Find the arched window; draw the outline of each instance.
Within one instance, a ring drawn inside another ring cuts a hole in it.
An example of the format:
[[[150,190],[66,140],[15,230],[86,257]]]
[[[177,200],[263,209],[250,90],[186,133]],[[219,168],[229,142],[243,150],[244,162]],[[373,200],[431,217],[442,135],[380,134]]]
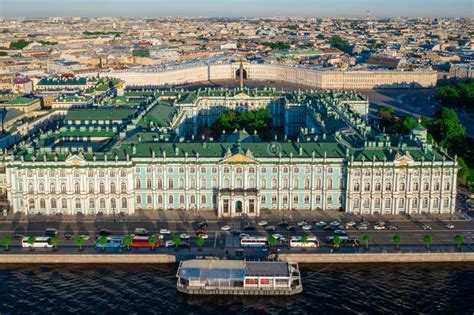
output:
[[[171,205],[172,205],[174,201],[173,196],[174,195],[169,195],[168,198],[168,204]]]
[[[113,180],[110,184],[110,193],[115,194],[116,192],[116,185],[114,181]]]
[[[158,195],[158,204],[163,204],[163,196],[162,195]]]
[[[242,188],[243,186],[243,181],[241,177],[240,176],[236,178],[236,188]]]
[[[126,193],[127,189],[127,183],[125,182],[121,182],[121,191],[122,193]]]
[[[151,177],[147,177],[146,180],[146,185],[147,189],[152,189],[152,179]]]
[[[66,209],[67,207],[67,199],[63,198],[62,200],[61,198],[61,207],[62,209]]]
[[[157,183],[158,189],[162,189],[163,187],[163,180],[161,176],[159,178],[158,176]]]
[[[142,202],[142,200],[141,195],[137,195],[136,198],[136,202],[138,206],[140,206]]]
[[[54,183],[52,181],[50,184],[50,191],[51,193],[55,193],[55,189],[56,187]]]
[[[94,198],[90,198],[89,201],[89,209],[94,209],[95,207],[95,200]]]
[[[435,209],[439,208],[439,198],[437,197],[436,196],[433,200],[433,206]]]
[[[80,198],[76,198],[75,201],[75,207],[76,209],[80,209],[81,207],[81,200]]]
[[[293,189],[298,189],[298,180],[296,177],[293,181]]]
[[[191,195],[190,199],[190,203],[193,205],[195,205],[196,201],[196,199],[195,195]]]
[[[150,205],[152,204],[152,196],[151,195],[147,195],[147,204]]]
[[[294,195],[293,200],[294,205],[297,206],[299,202],[299,199],[298,195]]]
[[[94,182],[90,181],[92,182],[89,182],[88,187],[89,185],[89,190],[88,190],[90,194],[93,194],[95,189],[94,186]]]
[[[376,182],[375,187],[375,191],[381,191],[381,183],[380,182]]]
[[[333,179],[330,177],[329,176],[327,183],[327,189],[332,189],[333,187]]]
[[[57,202],[55,198],[52,198],[50,204],[51,202],[51,207],[52,209],[56,209],[57,207]]]
[[[229,179],[228,177],[224,177],[223,186],[223,188],[229,188],[230,186]]]
[[[201,205],[204,206],[206,205],[206,195],[201,195]]]
[[[211,183],[212,187],[212,188],[216,188],[217,186],[217,179],[216,177],[212,177]]]
[[[206,189],[206,180],[204,177],[200,179],[200,188],[202,189]]]
[[[355,197],[354,202],[353,204],[354,208],[358,209],[360,206],[360,201],[357,197],[356,199]]]
[[[174,183],[173,178],[170,177],[168,180],[168,187],[169,189],[173,189],[174,187]]]
[[[387,182],[385,186],[385,190],[387,191],[391,191],[392,190],[392,186],[391,182]]]
[[[429,183],[428,182],[424,182],[423,187],[424,191],[429,191]]]
[[[135,188],[137,189],[141,189],[141,182],[140,178],[136,178]]]
[[[370,191],[370,184],[367,180],[367,182],[365,182],[364,187],[364,191]]]
[[[104,182],[101,181],[99,184],[99,193],[103,194],[104,192],[105,194],[105,186]]]
[[[401,208],[401,209],[405,207],[405,202],[404,198],[400,198],[399,201],[399,208]]]
[[[180,195],[180,199],[178,200],[180,200],[180,204],[184,205],[185,201],[184,195]]]
[[[356,192],[360,191],[360,184],[361,183],[358,182],[354,183],[354,187],[353,190]]]
[[[316,183],[316,189],[321,189],[322,187],[321,183],[321,179],[319,178],[317,178]]]
[[[367,198],[365,198],[363,202],[364,209],[365,208],[369,208],[370,206],[370,200]]]
[[[435,191],[439,191],[440,189],[440,183],[438,182],[436,182],[434,188]]]
[[[194,176],[193,175],[190,179],[190,187],[191,189],[195,189],[196,187],[196,180]]]
[[[277,189],[277,179],[276,178],[272,178],[272,182],[271,180],[272,185],[272,189]]]
[[[74,186],[75,188],[74,189],[76,194],[79,193],[80,193],[80,185],[77,181]]]
[[[45,209],[46,207],[46,203],[44,198],[40,198],[39,205],[40,203],[40,209]]]
[[[405,183],[400,183],[400,191],[405,191]]]
[[[266,189],[266,179],[264,176],[261,180],[261,189]]]
[[[39,185],[39,190],[37,190],[41,193],[43,193],[45,191],[43,182],[40,182]]]
[[[376,198],[375,201],[375,208],[380,208],[381,206],[381,200],[380,198]]]
[[[127,198],[123,197],[121,200],[121,208],[123,209],[127,209],[128,207],[128,203]]]
[[[255,180],[253,176],[250,176],[248,180],[248,185],[250,188],[254,188],[255,186]]]
[[[66,193],[66,185],[63,181],[61,184],[61,193]]]
[[[391,206],[391,199],[386,199],[385,202],[385,208],[390,208]]]
[[[447,191],[451,190],[450,189],[450,182],[449,181],[445,181],[444,189]]]
[[[115,198],[111,198],[110,203],[111,203],[111,207],[112,209],[116,209],[117,207],[117,203]]]
[[[242,168],[241,167],[237,167],[236,169],[236,173],[237,173],[241,174],[242,172]]]
[[[418,200],[415,196],[415,198],[413,198],[412,203],[412,208],[417,208],[418,206]]]
[[[418,191],[419,187],[418,183],[416,181],[413,185],[413,189],[414,191]]]
[[[310,187],[310,182],[309,178],[305,177],[307,178],[304,178],[304,189],[309,189]]]
[[[423,201],[423,205],[422,203],[423,208],[427,208],[428,206],[428,198],[424,198]]]

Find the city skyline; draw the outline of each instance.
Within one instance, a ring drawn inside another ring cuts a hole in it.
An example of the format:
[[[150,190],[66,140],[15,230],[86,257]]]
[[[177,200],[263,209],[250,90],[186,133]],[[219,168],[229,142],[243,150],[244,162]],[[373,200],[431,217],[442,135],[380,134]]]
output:
[[[214,0],[179,0],[173,3],[163,0],[139,0],[131,2],[124,0],[107,0],[99,2],[95,0],[85,0],[78,3],[68,0],[0,0],[0,12],[2,17],[20,17],[74,16],[89,17],[107,16],[128,17],[198,16],[217,17],[252,17],[275,16],[309,16],[322,17],[326,16],[339,17],[365,17],[368,10],[373,17],[395,17],[399,16],[420,17],[472,17],[473,9],[472,1],[467,0],[412,0],[385,1],[367,0],[296,0],[291,2],[291,8],[288,0],[262,1],[242,0],[238,2],[230,3]]]

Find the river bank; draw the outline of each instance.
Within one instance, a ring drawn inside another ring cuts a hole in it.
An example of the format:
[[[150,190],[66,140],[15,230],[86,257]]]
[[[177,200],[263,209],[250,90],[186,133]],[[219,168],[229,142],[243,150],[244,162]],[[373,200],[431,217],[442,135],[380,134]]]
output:
[[[455,262],[474,262],[474,253],[470,252],[459,252],[441,253],[437,252],[435,253],[332,253],[334,254],[307,253],[279,254],[279,260],[299,263],[318,264],[342,264],[349,263],[353,264],[362,263],[432,263]],[[60,253],[50,254],[41,253],[33,254],[16,254],[0,255],[0,264],[169,264],[185,259],[192,258],[188,256],[179,256],[167,254],[58,254]]]

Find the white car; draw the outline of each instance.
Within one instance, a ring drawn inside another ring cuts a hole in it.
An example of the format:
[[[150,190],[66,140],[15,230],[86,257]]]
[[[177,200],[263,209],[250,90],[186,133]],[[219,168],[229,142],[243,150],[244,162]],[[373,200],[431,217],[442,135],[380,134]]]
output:
[[[307,222],[304,220],[299,222],[296,224],[299,226],[307,225]]]
[[[319,227],[325,227],[326,225],[326,223],[324,221],[320,221],[316,223],[316,226]]]
[[[225,225],[221,227],[222,232],[223,231],[227,231],[231,230],[231,227],[229,225]]]
[[[259,221],[258,224],[260,226],[264,226],[268,225],[268,222],[263,220],[264,221]]]
[[[350,221],[346,223],[346,226],[351,227],[355,226],[356,224],[356,222],[352,221]]]
[[[90,236],[86,235],[78,235],[78,237],[81,237],[86,241],[90,239]]]
[[[447,224],[446,227],[448,229],[454,229],[454,225],[452,224]]]
[[[277,233],[272,235],[275,239],[276,239],[280,241],[283,239],[283,240],[285,239],[283,235]]]
[[[162,234],[170,235],[171,234],[170,230],[166,229],[160,229],[159,233]]]
[[[431,226],[427,225],[423,225],[423,230],[431,230],[432,229]]]
[[[308,224],[306,224],[302,226],[302,229],[305,230],[311,230],[312,228],[312,226]]]
[[[367,230],[367,225],[364,225],[362,224],[358,226],[357,229],[360,230]]]
[[[381,225],[377,225],[377,224],[373,226],[374,230],[384,230],[385,228],[385,226]]]
[[[165,247],[169,247],[174,246],[174,244],[172,240],[169,240],[165,242]]]
[[[189,234],[185,233],[181,233],[180,236],[181,239],[189,239],[190,238]]]

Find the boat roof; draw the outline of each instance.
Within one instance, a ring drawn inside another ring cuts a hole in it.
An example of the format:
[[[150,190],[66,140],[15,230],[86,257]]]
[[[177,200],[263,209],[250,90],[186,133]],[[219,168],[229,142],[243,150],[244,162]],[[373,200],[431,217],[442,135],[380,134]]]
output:
[[[252,261],[230,260],[188,260],[182,262],[178,274],[180,277],[198,279],[242,279],[247,276],[272,276],[289,277],[289,268],[287,262],[270,262]]]

